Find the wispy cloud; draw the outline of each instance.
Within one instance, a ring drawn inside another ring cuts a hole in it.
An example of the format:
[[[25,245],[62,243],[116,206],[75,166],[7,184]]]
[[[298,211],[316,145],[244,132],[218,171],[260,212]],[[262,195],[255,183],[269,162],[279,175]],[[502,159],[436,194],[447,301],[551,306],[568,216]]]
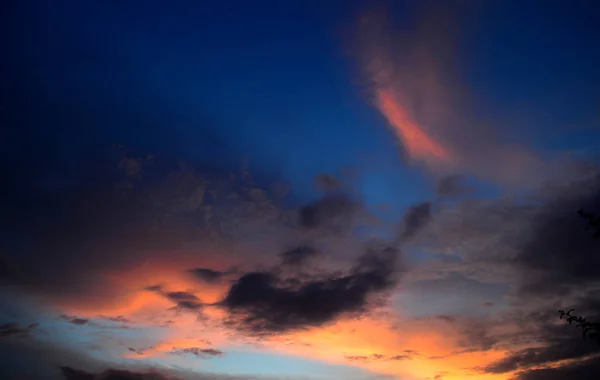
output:
[[[483,113],[474,109],[475,99],[464,79],[464,67],[461,62],[462,25],[469,23],[473,13],[467,3],[449,2],[428,8],[425,1],[407,8],[415,15],[416,23],[407,25],[397,25],[388,17],[389,9],[373,7],[362,15],[357,25],[356,52],[372,102],[385,118],[401,143],[410,162],[423,164],[432,174],[442,177],[459,173],[473,175],[505,185],[529,185],[534,176],[535,181],[547,174],[538,153],[528,147],[523,139],[506,139],[501,131],[506,127],[493,125]]]

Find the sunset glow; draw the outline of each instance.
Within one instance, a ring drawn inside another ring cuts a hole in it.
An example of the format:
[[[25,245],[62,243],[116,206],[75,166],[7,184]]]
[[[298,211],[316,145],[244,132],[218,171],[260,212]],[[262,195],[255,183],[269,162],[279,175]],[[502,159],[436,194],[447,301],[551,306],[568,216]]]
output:
[[[599,295],[600,269],[600,134],[595,126],[599,83],[600,29],[592,2],[428,1],[146,1],[19,0],[2,7],[0,19],[6,41],[0,63],[3,94],[0,110],[0,333],[0,380],[597,380],[600,369]],[[590,128],[568,129],[566,123]]]

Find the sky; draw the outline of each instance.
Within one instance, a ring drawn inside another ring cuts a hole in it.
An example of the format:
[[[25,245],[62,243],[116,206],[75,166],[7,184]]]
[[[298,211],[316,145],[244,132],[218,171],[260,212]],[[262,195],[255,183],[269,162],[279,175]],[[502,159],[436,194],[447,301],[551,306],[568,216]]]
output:
[[[2,4],[0,175],[4,177],[0,200],[0,372],[2,379],[29,380],[340,380],[528,380],[595,379],[600,369],[600,346],[558,316],[561,308],[600,322],[600,242],[576,211],[600,212],[600,43],[600,9],[594,1],[386,1],[328,0],[131,1],[21,0]]]

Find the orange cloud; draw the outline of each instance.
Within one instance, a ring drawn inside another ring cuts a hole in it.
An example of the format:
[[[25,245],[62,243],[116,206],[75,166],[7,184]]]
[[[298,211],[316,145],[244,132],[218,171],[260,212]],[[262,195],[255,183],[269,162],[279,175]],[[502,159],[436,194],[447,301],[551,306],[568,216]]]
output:
[[[405,107],[400,103],[392,90],[386,89],[376,89],[377,105],[380,110],[385,116],[390,124],[404,143],[409,155],[413,158],[428,161],[450,162],[454,159],[446,148],[441,145],[430,136],[414,121]]]
[[[165,290],[169,292],[190,292],[198,297],[204,303],[213,303],[219,301],[226,289],[226,284],[208,284],[193,277],[187,270],[200,266],[218,269],[228,269],[234,262],[233,258],[226,255],[202,255],[199,261],[197,252],[174,251],[169,255],[162,253],[153,256],[150,252],[146,260],[133,268],[126,268],[109,273],[103,275],[111,293],[117,295],[109,299],[102,297],[102,303],[95,298],[80,298],[75,301],[68,299],[57,303],[58,307],[68,312],[69,315],[80,315],[92,318],[99,315],[118,315],[138,320],[145,316],[154,316],[158,313],[163,313],[174,306],[173,302],[159,294],[145,290],[148,286],[165,285]],[[216,311],[205,310],[210,314]]]
[[[295,355],[328,361],[334,363],[359,366],[376,373],[414,379],[432,379],[439,374],[444,374],[443,379],[452,380],[469,378],[486,380],[491,379],[505,380],[509,378],[506,374],[496,375],[479,373],[473,369],[504,357],[505,351],[470,352],[454,355],[448,355],[461,350],[459,345],[460,335],[441,325],[436,326],[429,323],[418,323],[411,321],[394,321],[395,317],[379,318],[374,317],[341,321],[329,326],[292,334],[285,339],[267,343],[267,348]]]

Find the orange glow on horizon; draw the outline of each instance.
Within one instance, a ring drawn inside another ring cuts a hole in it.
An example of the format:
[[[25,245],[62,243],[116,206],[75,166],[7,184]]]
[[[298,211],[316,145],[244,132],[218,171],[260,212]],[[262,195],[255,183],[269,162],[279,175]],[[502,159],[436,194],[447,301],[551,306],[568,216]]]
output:
[[[499,359],[505,354],[501,351],[473,352],[453,356],[448,354],[461,350],[456,344],[460,336],[441,325],[416,323],[397,319],[385,320],[366,316],[359,319],[344,319],[332,324],[291,333],[260,341],[263,350],[304,358],[315,359],[335,364],[357,366],[374,373],[418,379],[431,379],[439,373],[445,373],[444,380],[469,379],[507,380],[506,375],[473,374],[473,369]],[[168,358],[172,360],[181,360],[171,354],[175,350],[196,347],[217,349],[226,352],[230,348],[253,342],[242,338],[221,322],[226,315],[223,311],[213,307],[207,307],[203,312],[204,318],[193,312],[165,312],[174,304],[158,294],[142,290],[133,295],[115,308],[99,309],[77,316],[94,318],[99,315],[121,315],[136,320],[139,327],[156,325],[157,321],[172,320],[162,328],[155,345],[141,347],[135,352],[125,351],[121,357],[136,360],[151,358]],[[368,357],[378,354],[388,359],[357,361],[349,360],[348,356],[363,356]],[[222,297],[226,288],[214,289],[210,297]],[[389,359],[396,356],[406,355],[408,351],[410,358],[399,360]],[[182,281],[176,289],[186,289],[188,284]],[[77,314],[75,310],[68,310],[66,314],[73,315]],[[132,282],[137,284],[139,280],[132,278]]]
[[[264,339],[259,342],[263,350],[301,358],[314,359],[335,364],[361,367],[373,373],[415,379],[430,379],[443,372],[445,380],[474,379],[504,380],[510,378],[505,375],[474,374],[472,369],[499,359],[505,354],[501,351],[473,352],[453,356],[448,354],[460,351],[458,332],[448,331],[447,326],[405,320],[395,311],[385,319],[369,316],[356,319],[343,319],[331,324]],[[176,350],[195,347],[217,349],[226,352],[233,347],[239,348],[256,343],[252,338],[241,335],[222,322],[227,316],[225,311],[215,307],[208,306],[198,311],[173,311],[174,302],[159,293],[145,290],[146,286],[160,283],[165,285],[165,291],[190,291],[206,304],[223,298],[228,288],[227,283],[209,285],[185,275],[185,270],[193,266],[188,259],[171,265],[164,262],[151,262],[132,271],[107,274],[115,287],[122,290],[113,303],[101,305],[83,304],[63,308],[64,314],[93,319],[102,316],[121,316],[135,322],[134,327],[141,329],[150,328],[155,343],[135,347],[136,351],[126,350],[120,354],[123,358],[138,360],[157,358],[179,361],[185,366],[185,358],[171,354]],[[380,354],[384,359],[370,360],[352,360],[347,357],[371,357]],[[409,358],[398,360],[389,359],[408,354]]]

